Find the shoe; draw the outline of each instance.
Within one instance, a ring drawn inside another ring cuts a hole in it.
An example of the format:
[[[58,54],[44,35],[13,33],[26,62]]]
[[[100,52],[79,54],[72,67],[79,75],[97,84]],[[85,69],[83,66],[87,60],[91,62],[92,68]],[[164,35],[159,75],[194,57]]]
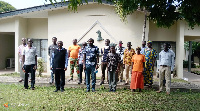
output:
[[[166,92],[167,95],[170,95],[170,92]]]
[[[28,81],[31,82],[31,79]]]
[[[25,89],[28,89],[28,87],[25,87]]]
[[[112,92],[112,89],[110,89],[109,92]]]
[[[64,92],[66,90],[62,89],[61,88],[61,92]]]
[[[92,92],[95,92],[95,89],[92,89]]]
[[[163,91],[156,91],[157,93],[161,93]]]
[[[68,82],[73,81],[73,78],[70,78],[68,81]]]
[[[81,84],[80,80],[78,83],[79,84]]]
[[[53,84],[53,82],[49,82],[49,84]]]
[[[104,84],[104,81],[101,81],[100,85]]]
[[[86,82],[83,83],[86,85]]]
[[[86,92],[90,92],[90,90],[86,90]]]
[[[25,81],[22,79],[20,80],[18,81],[20,82]]]
[[[123,82],[121,79],[120,82]]]
[[[116,92],[116,90],[113,90],[113,92]]]
[[[128,83],[123,84],[126,85],[128,85]]]
[[[36,88],[31,88],[33,90]]]
[[[58,89],[57,89],[53,92],[58,92]]]

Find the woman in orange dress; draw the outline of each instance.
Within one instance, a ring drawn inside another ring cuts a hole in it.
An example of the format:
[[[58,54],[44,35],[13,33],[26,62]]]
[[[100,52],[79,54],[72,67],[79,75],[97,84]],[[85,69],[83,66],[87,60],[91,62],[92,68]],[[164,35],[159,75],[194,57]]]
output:
[[[132,60],[132,72],[131,81],[130,88],[133,92],[138,88],[139,88],[139,92],[141,92],[141,89],[145,88],[144,87],[144,79],[143,74],[145,62],[145,56],[142,54],[140,54],[141,49],[142,48],[138,47],[136,49],[137,54],[133,55]]]

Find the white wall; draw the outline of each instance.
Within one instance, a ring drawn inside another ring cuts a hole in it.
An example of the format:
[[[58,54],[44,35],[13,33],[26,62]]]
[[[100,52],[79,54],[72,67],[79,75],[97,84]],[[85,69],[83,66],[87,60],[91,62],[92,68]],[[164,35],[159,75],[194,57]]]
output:
[[[15,32],[15,18],[8,18],[6,19],[0,19],[0,32]]]

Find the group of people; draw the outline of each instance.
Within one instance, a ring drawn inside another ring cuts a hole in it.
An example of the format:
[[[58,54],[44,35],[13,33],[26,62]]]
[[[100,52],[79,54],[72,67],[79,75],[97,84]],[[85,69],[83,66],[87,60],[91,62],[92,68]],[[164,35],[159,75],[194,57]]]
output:
[[[70,79],[67,81],[73,81],[73,75],[75,68],[78,78],[78,84],[81,84],[83,81],[83,71],[85,74],[84,84],[86,84],[87,88],[86,92],[90,92],[90,79],[92,79],[92,92],[95,92],[96,78],[96,74],[100,65],[101,67],[101,72],[102,72],[100,84],[101,85],[105,83],[105,75],[107,71],[107,81],[109,84],[109,91],[115,92],[116,90],[117,82],[123,82],[123,74],[124,68],[126,73],[125,78],[125,85],[130,84],[130,90],[134,91],[143,89],[145,85],[151,87],[153,83],[153,76],[155,61],[157,57],[157,52],[152,46],[152,41],[148,40],[146,48],[146,42],[142,40],[142,47],[137,47],[136,51],[132,48],[131,42],[127,42],[127,48],[123,47],[123,42],[119,40],[119,44],[116,48],[116,43],[110,43],[109,39],[105,39],[105,46],[102,47],[100,51],[97,46],[94,45],[94,39],[90,38],[87,42],[83,42],[81,48],[77,43],[77,39],[73,39],[73,45],[69,46],[68,50],[63,47],[63,41],[58,41],[57,43],[57,38],[53,36],[52,40],[53,44],[48,47],[48,53],[50,57],[50,61],[51,77],[50,84],[54,83],[54,73],[55,75],[55,81],[56,89],[54,92],[61,90],[63,93],[65,82],[65,72],[67,69],[68,63],[68,59],[70,66]],[[24,77],[25,78],[24,87],[28,89],[28,73],[31,72],[31,88],[34,89],[35,77],[35,71],[37,68],[37,61],[36,48],[32,46],[32,40],[28,38],[28,43],[27,47],[25,39],[22,39],[22,45],[19,46],[20,62],[21,66],[25,73],[25,77],[21,73],[22,81]],[[170,44],[165,42],[164,46],[164,50],[159,53],[159,89],[158,93],[163,91],[163,80],[165,75],[166,83],[166,88],[167,94],[170,94],[170,89],[171,71],[173,71],[174,65],[175,54],[170,48]],[[99,56],[102,56],[101,63],[99,65]],[[131,81],[129,84],[129,75],[131,75]]]

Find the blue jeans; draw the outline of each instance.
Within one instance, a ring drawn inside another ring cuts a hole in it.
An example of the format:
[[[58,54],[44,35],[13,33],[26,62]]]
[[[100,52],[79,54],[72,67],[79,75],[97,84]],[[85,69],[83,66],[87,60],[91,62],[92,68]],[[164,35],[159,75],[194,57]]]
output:
[[[90,90],[90,75],[91,73],[92,83],[92,90],[95,90],[96,78],[96,73],[94,72],[95,70],[95,65],[86,65],[86,82],[87,90]]]

